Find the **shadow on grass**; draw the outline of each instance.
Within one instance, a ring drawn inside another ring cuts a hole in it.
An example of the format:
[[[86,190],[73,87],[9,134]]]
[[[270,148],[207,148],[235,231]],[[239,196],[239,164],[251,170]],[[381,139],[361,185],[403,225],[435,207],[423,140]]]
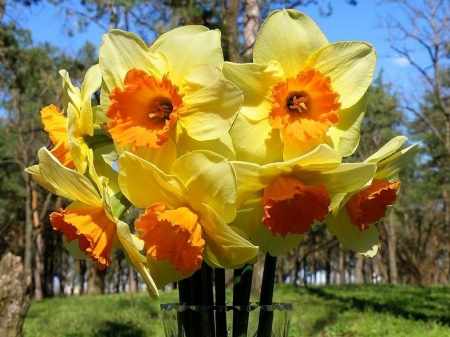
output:
[[[112,321],[103,321],[99,323],[99,328],[97,328],[93,336],[98,337],[144,337],[149,335],[149,333],[144,331],[140,328],[136,327],[135,325],[130,322],[126,323],[120,323]]]
[[[339,301],[342,306],[341,311],[355,309],[362,311],[362,312],[369,311],[381,313],[389,313],[398,317],[401,317],[412,320],[417,320],[438,322],[450,326],[450,314],[447,312],[439,312],[431,314],[427,314],[417,311],[405,308],[407,304],[397,299],[395,301],[387,302],[381,302],[371,299],[364,299],[353,296],[348,296],[342,297],[337,294],[331,293],[320,287],[306,287],[307,291],[311,294],[315,295],[323,299]]]
[[[328,312],[326,316],[316,320],[313,326],[312,327],[312,333],[308,335],[313,336],[317,335],[325,329],[325,327],[331,326],[335,324],[338,321],[339,317],[339,313],[334,310],[330,312]]]

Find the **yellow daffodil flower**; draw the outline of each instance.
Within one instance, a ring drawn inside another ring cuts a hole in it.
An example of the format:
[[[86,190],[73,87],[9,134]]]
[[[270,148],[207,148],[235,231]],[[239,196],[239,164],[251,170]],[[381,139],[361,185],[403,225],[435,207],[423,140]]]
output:
[[[100,48],[100,65],[104,81],[101,99],[108,122],[108,131],[117,145],[131,150],[141,156],[161,166],[169,167],[176,157],[203,146],[205,142],[216,142],[205,146],[212,148],[223,149],[225,153],[235,155],[228,133],[230,129],[243,100],[241,91],[222,75],[223,58],[220,43],[220,32],[216,30],[212,31],[203,26],[185,26],[173,30],[160,36],[150,48],[136,35],[118,30],[113,30],[103,36],[103,42]],[[151,153],[143,154],[142,148]]]
[[[50,221],[53,228],[60,231],[64,234],[64,241],[74,257],[80,258],[84,255],[90,257],[97,265],[99,269],[104,269],[112,263],[110,255],[112,249],[122,246],[126,255],[132,264],[141,274],[146,282],[150,296],[155,299],[158,295],[158,291],[145,264],[145,257],[139,252],[143,247],[143,242],[130,233],[128,225],[117,219],[120,214],[126,211],[128,202],[118,190],[117,175],[109,166],[104,166],[103,171],[108,171],[106,176],[98,176],[93,166],[93,158],[92,151],[88,151],[87,155],[90,180],[85,176],[64,166],[46,148],[41,148],[38,153],[39,164],[26,169],[32,176],[35,181],[52,192],[73,201],[70,205],[50,214]]]
[[[418,144],[413,145],[401,150],[399,150],[407,139],[405,136],[399,136],[394,138],[374,154],[365,160],[366,163],[376,164],[377,169],[375,174],[369,185],[365,186],[359,190],[347,194],[339,205],[333,209],[327,218],[327,225],[331,234],[335,235],[341,244],[347,248],[359,253],[372,257],[377,253],[378,247],[378,231],[374,224],[384,218],[389,208],[396,202],[401,184],[397,176],[398,172],[411,162],[418,150]]]
[[[376,61],[376,53],[370,44],[362,42],[344,42],[330,43],[311,18],[295,10],[281,10],[271,13],[262,26],[255,43],[253,54],[253,63],[243,64],[225,63],[223,71],[225,76],[241,88],[244,94],[243,106],[231,132],[237,159],[261,164],[292,159],[308,152],[324,142],[339,152],[341,156],[350,155],[355,149],[359,141],[359,130],[366,104],[364,95],[372,80]]]
[[[321,145],[306,155],[283,162],[261,165],[253,163],[236,161],[231,162],[236,171],[238,186],[238,197],[237,205],[240,210],[237,219],[230,224],[236,226],[246,233],[252,243],[259,246],[261,250],[275,256],[283,254],[295,247],[300,243],[305,233],[309,231],[314,223],[319,223],[325,220],[330,210],[338,205],[346,193],[359,190],[363,186],[372,178],[375,171],[375,164],[370,163],[348,164],[342,164],[340,155],[326,145]]]
[[[101,82],[101,73],[97,64],[88,70],[82,85],[81,90],[73,85],[66,70],[61,70],[60,73],[63,79],[63,111],[61,111],[54,105],[50,105],[41,109],[41,116],[45,131],[47,131],[54,146],[51,152],[64,166],[72,169],[76,169],[81,173],[85,172],[87,165],[87,158],[88,146],[85,141],[85,136],[93,136],[94,131],[93,126],[93,113],[91,103],[92,94],[100,88]],[[64,111],[68,116],[64,116]]]
[[[194,151],[180,157],[174,162],[170,174],[165,173],[153,164],[129,152],[124,152],[119,158],[119,184],[124,195],[138,208],[145,208],[145,212],[135,221],[135,228],[139,231],[147,253],[149,266],[157,286],[162,287],[169,283],[188,277],[200,267],[203,260],[212,267],[233,268],[240,266],[256,257],[259,249],[241,237],[226,224],[236,216],[236,181],[233,168],[226,158],[209,151]]]

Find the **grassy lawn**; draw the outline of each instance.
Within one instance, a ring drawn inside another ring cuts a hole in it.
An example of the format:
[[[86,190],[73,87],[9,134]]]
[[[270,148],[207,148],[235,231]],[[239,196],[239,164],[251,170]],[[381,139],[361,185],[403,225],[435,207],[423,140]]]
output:
[[[375,336],[403,336],[411,337],[434,336],[438,337],[450,336],[450,290],[445,287],[427,287],[376,285],[354,285],[350,286],[321,286],[305,288],[295,288],[291,286],[280,286],[276,288],[275,299],[279,302],[293,302],[294,308],[291,323],[290,337],[312,336],[326,337]],[[177,301],[177,294],[173,292],[163,292],[158,301],[152,301],[146,293],[132,294],[119,294],[90,297],[54,298],[32,303],[24,325],[25,337],[131,337],[164,336],[159,306],[160,303]]]

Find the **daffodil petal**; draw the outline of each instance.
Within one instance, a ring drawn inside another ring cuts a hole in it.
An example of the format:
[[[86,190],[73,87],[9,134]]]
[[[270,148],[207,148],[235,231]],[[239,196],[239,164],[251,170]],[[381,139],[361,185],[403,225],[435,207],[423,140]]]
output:
[[[333,147],[333,141],[328,134],[325,134],[316,138],[310,139],[304,142],[299,140],[294,136],[289,134],[284,134],[283,137],[284,146],[283,151],[283,157],[286,162],[293,159],[304,155],[312,151],[319,146],[323,144],[326,144]]]
[[[238,194],[236,203],[236,207],[239,209],[248,198],[259,191],[261,191],[273,180],[280,174],[280,170],[274,166],[267,168],[253,163],[241,161],[234,161],[232,164],[236,172],[237,182],[237,190]]]
[[[233,168],[229,162],[225,158],[210,151],[194,151],[183,156],[177,159],[172,168],[172,173],[179,177],[184,183],[188,190],[187,199],[194,210],[201,210],[203,202],[207,204],[227,222],[231,221],[235,216],[236,210],[235,206],[236,196],[236,180]]]
[[[392,155],[407,141],[407,137],[403,136],[396,136],[379,149],[379,150],[366,159],[365,162],[376,163],[377,163],[386,158]]]
[[[104,162],[100,160],[94,160],[95,164],[95,165],[92,166],[95,167],[95,174],[98,176],[107,178],[108,182],[108,189],[114,194],[120,191],[120,188],[118,182],[118,172],[114,170],[111,166]]]
[[[99,53],[100,67],[104,81],[109,92],[116,87],[123,88],[125,75],[129,70],[134,68],[142,70],[155,77],[161,79],[168,71],[167,62],[164,56],[159,53],[151,53],[143,40],[133,33],[127,32],[121,30],[113,29],[107,34],[103,34],[103,41],[100,47]]]
[[[160,52],[166,56],[170,71],[169,77],[173,82],[178,84],[183,82],[187,72],[190,69],[200,65],[210,65],[221,69],[223,62],[223,53],[221,47],[220,31],[216,30],[210,30],[204,26],[194,25],[190,25],[176,28],[160,36],[150,47],[150,52]],[[182,47],[184,57],[180,57],[180,46]]]
[[[72,85],[68,72],[63,69],[59,71],[60,74],[63,79],[63,102],[64,110],[68,110],[67,109],[70,102],[74,107],[80,108],[82,104],[80,89]]]
[[[128,224],[122,221],[117,221],[117,235],[120,242],[127,256],[133,267],[137,269],[143,278],[147,286],[148,292],[152,299],[157,299],[159,295],[158,289],[149,271],[145,265],[142,260],[144,258],[139,251],[135,245],[132,239]]]
[[[137,156],[129,152],[124,152],[119,158],[118,162],[119,174],[119,184],[124,195],[138,208],[144,208],[156,202],[163,202],[170,208],[176,208],[186,203],[187,190],[182,181],[176,176],[166,174],[152,164]]]
[[[177,140],[177,146],[176,148],[178,156],[181,156],[190,152],[197,150],[207,150],[212,151],[220,155],[229,160],[235,160],[236,158],[232,141],[229,133],[226,133],[219,138],[211,140],[205,141],[198,141],[190,137],[184,133],[179,133]],[[164,146],[166,146],[167,142]]]
[[[212,267],[230,268],[234,268],[254,259],[258,252],[258,248],[234,232],[218,215],[212,208],[204,204],[201,210],[201,222],[204,233],[203,237],[205,241],[205,247],[203,255],[205,262]]]
[[[171,263],[169,258],[164,260],[157,260],[147,255],[147,265],[149,269],[157,288],[160,289],[171,283],[177,282],[184,279],[190,277],[193,273],[188,274],[184,274],[184,275],[177,271],[173,271],[173,266]]]
[[[92,96],[101,86],[102,80],[100,66],[97,64],[87,70],[84,80],[82,84],[81,91],[82,102],[80,114],[80,132],[86,135],[93,136],[93,117],[94,119],[92,108]]]
[[[305,155],[283,162],[276,162],[262,166],[252,163],[240,161],[233,161],[232,164],[235,169],[237,178],[238,197],[236,204],[238,208],[252,195],[263,189],[273,181],[278,176],[282,174],[286,175],[289,174],[296,175],[300,171],[311,171],[320,174],[319,171],[331,170],[335,168],[340,164],[342,159],[338,153],[327,146],[322,145]],[[303,181],[301,177],[298,178]]]
[[[244,94],[244,101],[240,113],[252,121],[259,121],[267,118],[272,107],[272,103],[269,98],[272,93],[272,87],[278,82],[284,80],[284,73],[280,65],[277,61],[273,60],[263,64],[255,64],[253,63],[241,64],[225,62],[223,69],[223,73],[226,78],[234,83],[241,89]]]
[[[94,123],[94,128],[99,129],[108,124],[109,120],[106,115],[106,111],[108,111],[110,104],[111,106],[110,92],[114,88],[108,88],[104,80],[101,85],[100,94],[100,105],[93,107]]]
[[[349,108],[339,110],[339,122],[335,127],[331,127],[328,134],[333,140],[333,146],[340,155],[344,157],[348,156],[354,153],[360,141],[360,130],[367,104],[366,94],[356,104]]]
[[[343,163],[333,169],[321,171],[315,170],[309,171],[307,167],[295,174],[297,178],[305,184],[310,186],[314,186],[320,184],[325,186],[329,196],[332,201],[330,205],[330,210],[336,207],[342,200],[344,193],[349,193],[360,190],[365,184],[373,178],[376,170],[376,165],[365,163]]]
[[[33,180],[38,184],[46,189],[53,194],[59,195],[70,199],[70,196],[63,191],[55,187],[49,182],[42,177],[40,173],[39,165],[32,165],[34,166],[26,167],[25,171],[30,174]]]
[[[280,134],[278,130],[272,128],[267,119],[257,122],[253,122],[247,119],[243,116],[239,114],[230,132],[236,154],[236,159],[239,160],[252,162],[260,164],[264,164],[277,161],[282,161],[283,144],[280,138]]]
[[[93,151],[90,148],[87,152],[86,161],[88,164],[88,170],[89,176],[91,180],[96,186],[98,191],[101,196],[104,194],[104,188],[103,177],[100,177],[97,173],[94,163]]]
[[[312,19],[306,15],[295,10],[288,9],[275,11],[270,14],[263,24],[257,37],[254,48],[253,59],[255,63],[265,63],[271,60],[275,60],[279,61],[284,70],[286,77],[295,77],[304,66],[308,58],[314,51],[327,44],[328,40],[320,29]]]
[[[40,172],[41,176],[51,184],[55,188],[56,192],[60,191],[64,191],[64,196],[72,200],[77,200],[89,205],[96,206],[101,206],[102,202],[98,193],[90,181],[81,174],[65,167],[43,146],[38,152]]]
[[[87,157],[88,147],[86,143],[80,139],[80,130],[78,128],[80,124],[80,117],[78,109],[69,102],[67,107],[68,135],[68,144],[70,155],[78,171],[83,174],[86,170],[87,166],[86,157]]]
[[[377,167],[377,171],[374,178],[379,179],[388,180],[397,175],[399,171],[404,168],[412,162],[419,149],[419,144],[415,144],[400,151],[399,151],[390,157],[378,163]]]
[[[107,164],[108,165],[112,167],[117,160],[118,158],[118,154],[115,147],[114,143],[109,143],[109,144],[102,146],[96,147],[93,151],[95,160],[97,160]]]
[[[378,245],[379,237],[377,229],[375,225],[370,225],[368,229],[360,230],[357,226],[352,224],[349,216],[345,208],[339,212],[336,218],[331,214],[328,216],[326,221],[329,232],[337,237],[338,241],[346,248],[369,257],[375,256],[378,250]]]
[[[183,103],[187,107],[180,112],[179,123],[189,136],[199,141],[215,139],[220,137],[229,131],[232,125],[238,111],[241,106],[243,98],[241,91],[234,84],[223,77],[220,69],[212,66],[205,65],[191,68],[184,78],[184,84],[180,89],[180,93],[184,94]]]
[[[323,144],[321,144],[308,153],[298,157],[282,162],[275,163],[266,165],[269,166],[274,165],[284,172],[295,172],[304,169],[311,171],[316,170],[321,170],[332,169],[342,162],[342,158],[339,153],[328,146]]]
[[[133,153],[149,162],[153,163],[156,166],[163,171],[167,173],[169,172],[172,166],[174,161],[176,160],[178,151],[177,146],[172,139],[169,138],[167,142],[162,147],[156,148],[148,148],[140,147]]]
[[[337,42],[322,47],[309,57],[305,65],[308,68],[314,68],[323,74],[330,77],[333,90],[340,94],[341,110],[352,106],[358,102],[364,94],[372,81],[376,62],[376,53],[372,45],[364,42]]]

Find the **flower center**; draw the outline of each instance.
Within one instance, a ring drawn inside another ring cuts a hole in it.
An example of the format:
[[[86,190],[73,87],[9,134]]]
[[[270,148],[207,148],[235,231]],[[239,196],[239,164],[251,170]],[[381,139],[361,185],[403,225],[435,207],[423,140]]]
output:
[[[131,69],[125,76],[123,89],[118,87],[113,90],[110,95],[111,103],[106,115],[111,119],[108,130],[115,142],[120,146],[132,144],[135,151],[140,147],[146,147],[157,148],[162,146],[168,140],[170,131],[177,122],[179,115],[179,111],[183,106],[182,97],[184,96],[178,92],[178,87],[172,84],[170,80],[165,76],[159,81],[154,77],[141,70],[135,69]]]
[[[304,96],[298,95],[299,97],[298,99],[296,94],[288,99],[287,104],[288,107],[295,112],[296,109],[298,112],[302,112],[302,110],[307,110],[307,106],[306,103],[308,100],[308,96]]]
[[[170,115],[173,111],[173,107],[171,101],[163,99],[159,100],[156,101],[149,114],[150,119],[151,118],[162,118],[166,120],[170,120]]]
[[[144,241],[144,245],[148,255],[157,260],[161,260],[170,259],[175,271],[177,271],[184,275],[188,274],[200,269],[203,260],[202,255],[205,243],[202,237],[202,228],[198,221],[198,216],[186,207],[182,207],[172,210],[166,210],[164,203],[156,203],[147,207],[144,213],[135,221],[135,228],[141,232],[140,236]]]
[[[263,198],[264,212],[264,216],[262,220],[263,225],[270,229],[273,235],[279,234],[284,237],[289,233],[296,234],[302,234],[310,230],[312,225],[316,221],[324,221],[331,201],[324,186],[320,185],[314,186],[307,186],[294,177],[284,176],[279,176],[272,183],[265,188]]]
[[[353,224],[359,227],[361,230],[368,229],[369,225],[377,222],[384,217],[388,206],[394,204],[398,195],[398,190],[401,185],[401,182],[396,182],[392,183],[388,181],[384,180],[373,179],[372,184],[367,188],[352,196],[346,204],[346,208]]]
[[[337,112],[340,108],[341,104],[338,102],[340,95],[332,90],[331,79],[313,68],[300,71],[297,76],[278,83],[273,87],[271,99],[272,101],[272,108],[269,114],[269,123],[275,128],[292,135],[300,141],[305,141],[322,136],[332,125],[336,125],[339,121],[339,116]]]

